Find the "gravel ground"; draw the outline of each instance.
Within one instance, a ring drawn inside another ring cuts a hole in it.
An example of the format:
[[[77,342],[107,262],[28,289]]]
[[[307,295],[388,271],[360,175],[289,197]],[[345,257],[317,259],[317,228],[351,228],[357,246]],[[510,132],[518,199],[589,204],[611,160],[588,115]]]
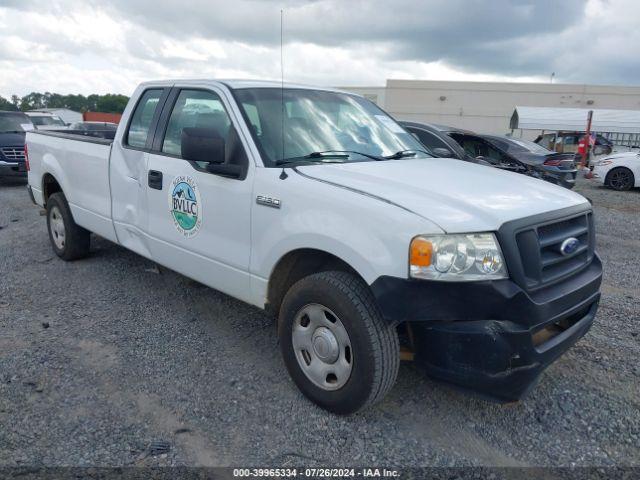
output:
[[[413,364],[402,364],[395,388],[381,405],[347,418],[328,414],[307,401],[292,384],[280,359],[274,322],[260,311],[163,268],[158,271],[150,261],[101,239],[94,239],[90,258],[68,264],[56,258],[49,245],[44,218],[29,200],[23,184],[0,182],[0,466],[33,465],[64,466],[176,465],[295,466],[442,466],[497,465],[501,466],[640,465],[640,238],[640,191],[617,193],[582,179],[576,189],[592,199],[596,210],[598,248],[605,266],[604,294],[596,323],[589,334],[544,373],[540,383],[525,401],[508,405],[488,403],[427,379]]]

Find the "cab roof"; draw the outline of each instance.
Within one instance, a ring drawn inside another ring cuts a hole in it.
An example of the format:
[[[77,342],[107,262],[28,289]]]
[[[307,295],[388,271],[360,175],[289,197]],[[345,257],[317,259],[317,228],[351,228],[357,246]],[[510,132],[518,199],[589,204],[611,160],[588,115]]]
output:
[[[170,80],[150,81],[142,83],[142,86],[171,86],[175,84],[181,85],[204,84],[209,84],[219,86],[223,85],[231,89],[260,88],[290,88],[328,91],[346,93],[353,95],[353,93],[330,87],[318,86],[278,81],[274,80],[233,79],[172,79]]]

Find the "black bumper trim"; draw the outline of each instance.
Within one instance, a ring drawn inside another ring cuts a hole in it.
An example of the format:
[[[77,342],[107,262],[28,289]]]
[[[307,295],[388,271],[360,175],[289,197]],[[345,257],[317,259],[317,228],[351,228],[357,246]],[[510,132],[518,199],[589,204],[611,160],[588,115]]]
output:
[[[511,280],[460,283],[411,280],[391,277],[380,277],[370,286],[385,319],[391,323],[411,322],[416,350],[415,360],[426,368],[427,373],[433,377],[502,401],[512,401],[521,398],[534,386],[543,370],[586,334],[594,320],[599,303],[602,268],[598,256],[594,255],[593,261],[586,269],[560,283],[532,292],[526,292]],[[552,325],[557,328],[556,335],[539,344],[534,344],[533,334]]]

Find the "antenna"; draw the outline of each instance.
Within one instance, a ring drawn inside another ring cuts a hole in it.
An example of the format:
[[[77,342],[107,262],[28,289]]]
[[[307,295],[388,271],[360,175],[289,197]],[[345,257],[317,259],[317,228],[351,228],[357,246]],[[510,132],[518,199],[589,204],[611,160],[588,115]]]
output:
[[[282,8],[280,11],[280,49],[281,83],[281,126],[282,148],[282,157],[283,161],[285,157],[285,140],[284,136],[285,120],[284,88],[284,74],[283,51],[283,33],[284,11]],[[282,180],[286,179],[288,176],[283,166],[283,168],[279,178]]]

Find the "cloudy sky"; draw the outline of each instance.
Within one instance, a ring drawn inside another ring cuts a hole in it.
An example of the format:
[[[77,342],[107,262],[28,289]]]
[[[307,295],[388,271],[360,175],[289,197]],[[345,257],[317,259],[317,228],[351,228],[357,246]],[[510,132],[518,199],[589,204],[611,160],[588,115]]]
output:
[[[640,2],[634,0],[229,0],[0,0],[0,96],[38,91],[65,93],[130,93],[138,82],[151,79],[189,77],[244,78],[280,78],[280,9],[284,10],[284,67],[286,80],[324,85],[384,85],[387,78],[424,79],[536,81],[548,82],[551,72],[556,72],[556,82],[640,85]]]

